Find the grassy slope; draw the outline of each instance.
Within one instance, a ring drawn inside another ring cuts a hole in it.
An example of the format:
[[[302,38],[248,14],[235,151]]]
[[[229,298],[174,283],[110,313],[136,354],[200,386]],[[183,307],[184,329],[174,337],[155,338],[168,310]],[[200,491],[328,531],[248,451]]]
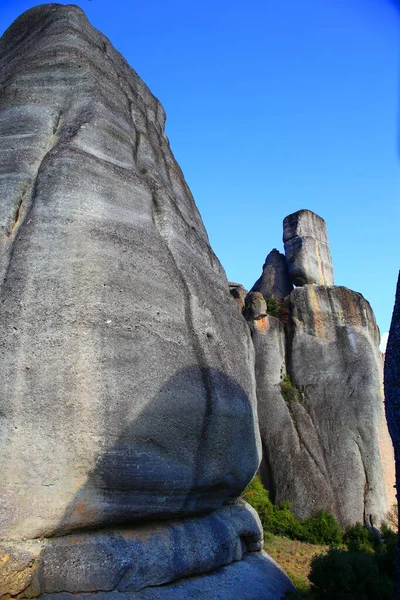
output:
[[[304,599],[310,600],[314,599],[308,578],[310,570],[312,557],[328,551],[328,546],[315,545],[301,542],[270,534],[265,534],[264,549],[287,573],[298,590],[302,595]]]

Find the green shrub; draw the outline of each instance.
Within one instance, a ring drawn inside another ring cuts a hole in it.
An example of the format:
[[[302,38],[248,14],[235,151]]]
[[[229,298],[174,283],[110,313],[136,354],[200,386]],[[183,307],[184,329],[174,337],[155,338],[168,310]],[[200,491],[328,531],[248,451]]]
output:
[[[395,576],[396,566],[397,540],[397,534],[384,523],[381,528],[381,532],[383,539],[383,544],[378,546],[376,549],[376,558],[380,571],[385,574],[394,581]]]
[[[308,519],[302,521],[296,518],[292,512],[290,507],[290,503],[284,502],[279,506],[273,504],[269,497],[268,491],[263,486],[258,476],[256,476],[243,493],[242,497],[253,506],[258,513],[264,530],[267,532],[314,544],[340,544],[342,540],[342,534],[341,529],[334,517],[325,511],[319,511],[314,515]]]
[[[313,559],[309,579],[315,587],[321,600],[390,600],[393,593],[393,583],[386,573],[382,572],[374,554],[334,549],[330,549],[326,555],[321,555]]]
[[[277,300],[273,298],[264,298],[266,302],[267,314],[271,315],[280,320],[283,325],[287,325],[289,320],[289,311],[285,304],[283,300]]]
[[[299,394],[300,393],[297,389],[292,383],[289,375],[285,374],[280,384],[281,394],[287,404],[290,404],[298,400]]]
[[[280,311],[279,313],[280,306],[278,300],[277,300],[273,298],[265,298],[266,303],[267,307],[267,313],[277,318],[278,320],[280,317]]]
[[[306,542],[317,544],[322,543],[328,545],[338,545],[342,543],[342,530],[339,524],[331,514],[323,510],[319,510],[317,513],[302,523],[305,533]]]
[[[374,534],[364,526],[360,522],[356,524],[348,527],[345,531],[343,538],[343,542],[347,547],[351,551],[360,551],[370,553],[374,553],[376,543]]]
[[[263,524],[269,519],[269,515],[273,512],[274,507],[269,497],[268,491],[264,487],[259,477],[257,474],[246,488],[242,494],[242,496],[258,513],[264,529],[268,530]]]

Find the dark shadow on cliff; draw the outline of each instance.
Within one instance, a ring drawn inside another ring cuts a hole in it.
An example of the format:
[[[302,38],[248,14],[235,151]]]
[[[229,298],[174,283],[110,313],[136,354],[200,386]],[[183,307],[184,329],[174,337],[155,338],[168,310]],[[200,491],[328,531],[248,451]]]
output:
[[[118,523],[134,523],[153,518],[160,519],[179,517],[213,510],[226,501],[239,495],[253,475],[258,465],[258,459],[251,403],[247,395],[238,383],[220,371],[208,368],[191,367],[178,371],[163,387],[152,401],[146,405],[136,418],[114,437],[114,443],[105,448],[84,485],[69,504],[55,534],[62,535],[75,530],[103,528]],[[110,421],[103,425],[109,439],[114,425],[111,414]],[[195,407],[188,395],[195,388],[198,397]],[[200,384],[207,380],[210,388],[206,391]]]

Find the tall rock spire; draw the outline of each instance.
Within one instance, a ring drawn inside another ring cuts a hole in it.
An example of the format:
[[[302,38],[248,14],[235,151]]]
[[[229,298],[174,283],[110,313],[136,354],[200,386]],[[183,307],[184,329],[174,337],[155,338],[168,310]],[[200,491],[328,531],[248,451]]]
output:
[[[384,416],[382,377],[382,358],[379,349],[379,331],[370,305],[360,294],[343,287],[333,286],[333,271],[327,241],[325,221],[310,211],[303,210],[284,218],[284,233],[286,258],[293,281],[297,286],[285,299],[285,312],[279,311],[279,319],[267,314],[252,319],[252,313],[247,311],[256,353],[256,371],[259,420],[263,447],[262,478],[275,502],[289,501],[298,517],[308,517],[317,509],[330,510],[343,525],[370,520],[370,515],[376,524],[383,519],[393,500],[393,453]]]
[[[321,285],[330,286],[334,284],[332,261],[329,248],[325,221],[319,216],[308,210],[300,210],[286,217],[283,226],[283,239],[290,277],[296,286],[300,286],[311,283]]]
[[[251,479],[259,464],[259,443],[255,407],[255,387],[250,336],[229,295],[225,273],[209,245],[204,226],[164,132],[165,115],[162,106],[105,37],[91,27],[81,9],[73,5],[40,5],[21,16],[5,33],[0,43],[1,104],[0,125],[1,144],[0,183],[1,203],[0,378],[4,385],[0,400],[0,520],[1,552],[10,559],[0,563],[0,593],[29,597],[56,592],[123,592],[135,592],[185,577],[184,591],[164,587],[156,597],[191,597],[191,575],[208,572],[239,560],[240,565],[216,574],[206,584],[228,599],[230,574],[248,589],[258,573],[266,586],[254,585],[253,599],[271,598],[268,573],[274,573],[278,598],[290,584],[277,568],[260,554],[262,533],[256,515],[234,500]],[[160,523],[174,518],[174,525]],[[189,531],[195,536],[184,543]]]

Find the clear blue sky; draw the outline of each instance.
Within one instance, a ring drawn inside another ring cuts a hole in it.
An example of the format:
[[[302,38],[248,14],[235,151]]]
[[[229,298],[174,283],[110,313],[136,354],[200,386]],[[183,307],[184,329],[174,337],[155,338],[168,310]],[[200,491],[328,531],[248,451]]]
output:
[[[400,260],[400,166],[399,143],[400,13],[392,0],[256,0],[246,3],[235,0],[148,0],[77,0],[93,24],[108,37],[161,101],[167,112],[167,132],[173,151],[194,194],[213,247],[231,280],[243,283],[248,289],[259,276],[265,256],[274,246],[282,251],[282,218],[301,207],[319,213],[327,222],[337,283],[361,292],[371,303],[383,334],[389,327]],[[19,14],[37,3],[27,0],[0,0],[0,32]]]

